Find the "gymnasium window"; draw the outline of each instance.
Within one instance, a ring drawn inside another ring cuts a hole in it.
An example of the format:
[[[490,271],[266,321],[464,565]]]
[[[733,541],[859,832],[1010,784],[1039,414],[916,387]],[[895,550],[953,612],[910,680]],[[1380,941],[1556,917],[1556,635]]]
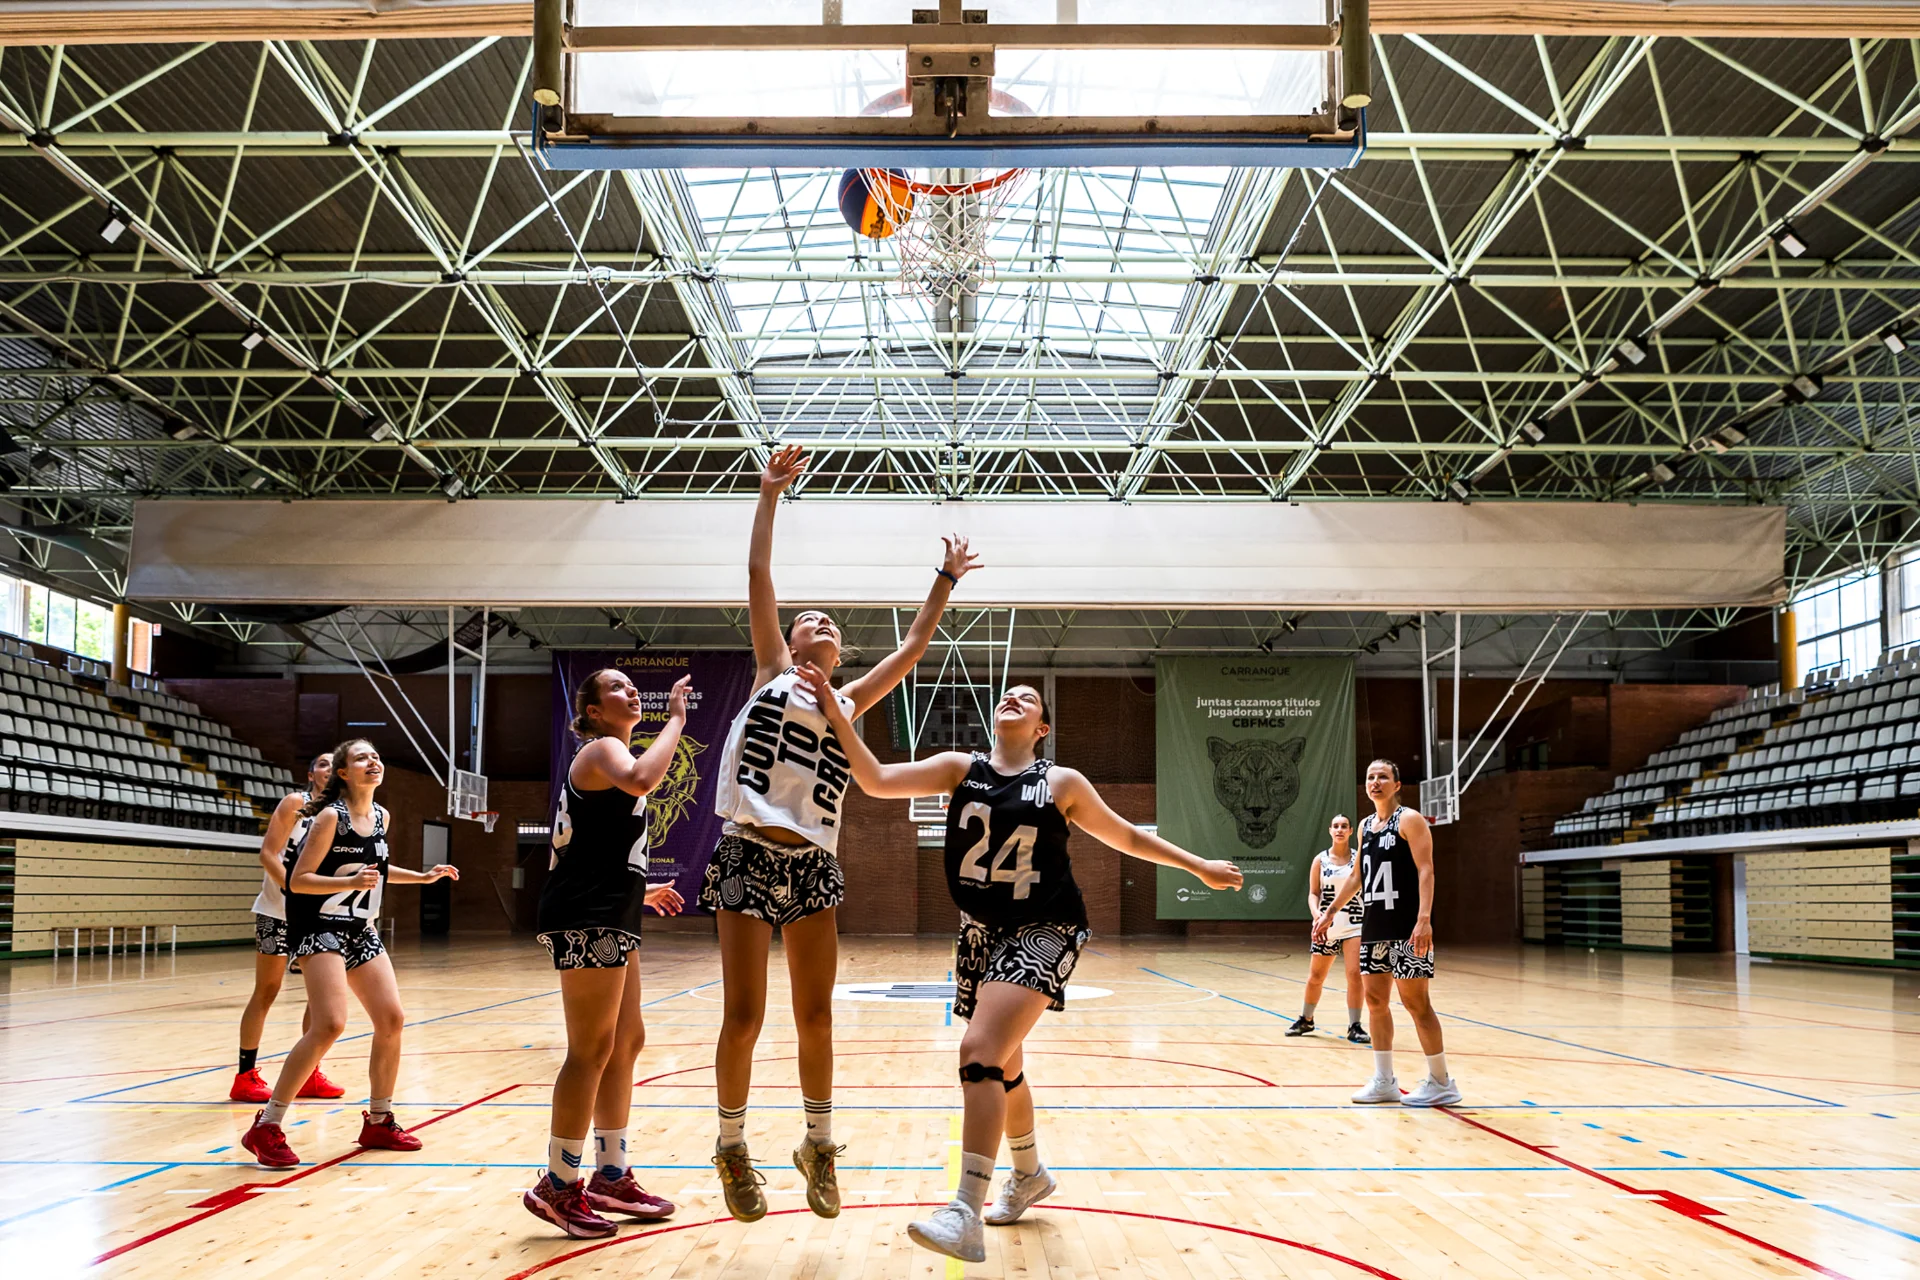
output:
[[[111,662],[113,649],[112,609],[4,575],[0,575],[0,631],[103,662]],[[140,620],[130,623],[129,664],[133,670],[151,673],[151,641],[159,628]]]
[[[1890,647],[1902,647],[1920,643],[1920,547],[1903,552],[1896,560],[1893,569],[1892,600],[1895,611],[1888,628]]]
[[[1827,580],[1808,589],[1793,604],[1797,650],[1797,670],[1802,674],[1844,662],[1847,675],[1859,675],[1875,667],[1882,651],[1881,620],[1881,574],[1877,568]]]

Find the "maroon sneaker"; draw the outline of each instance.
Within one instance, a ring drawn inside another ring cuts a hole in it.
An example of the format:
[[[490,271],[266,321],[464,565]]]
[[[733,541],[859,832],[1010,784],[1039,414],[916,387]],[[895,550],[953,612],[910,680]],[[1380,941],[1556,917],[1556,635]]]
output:
[[[254,1155],[258,1164],[266,1169],[280,1169],[291,1168],[299,1164],[298,1157],[291,1151],[281,1125],[263,1122],[264,1111],[257,1113],[253,1124],[241,1139],[241,1146]]]
[[[271,1089],[256,1068],[237,1073],[230,1088],[230,1100],[252,1103],[265,1103],[271,1099]]]
[[[597,1170],[586,1183],[585,1198],[591,1208],[602,1213],[617,1213],[639,1219],[654,1220],[667,1218],[676,1211],[672,1203],[641,1188],[628,1170],[617,1180],[607,1179]]]
[[[361,1148],[408,1152],[419,1151],[423,1146],[422,1141],[402,1128],[392,1114],[388,1113],[384,1120],[376,1122],[370,1112],[363,1112],[363,1126],[357,1143]]]
[[[523,1193],[523,1206],[531,1213],[561,1230],[571,1238],[599,1238],[616,1234],[616,1225],[599,1216],[587,1202],[585,1180],[578,1180],[564,1185],[556,1184],[551,1175],[543,1173],[534,1187]]]

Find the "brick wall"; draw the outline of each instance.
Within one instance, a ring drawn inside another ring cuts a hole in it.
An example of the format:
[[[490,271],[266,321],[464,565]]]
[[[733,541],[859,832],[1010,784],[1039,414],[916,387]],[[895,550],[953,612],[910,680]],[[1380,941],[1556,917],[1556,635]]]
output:
[[[1685,730],[1704,723],[1713,711],[1740,701],[1747,691],[1738,685],[1642,685],[1620,684],[1606,687],[1609,700],[1610,768],[1615,774],[1637,770],[1649,755],[1669,744]]]

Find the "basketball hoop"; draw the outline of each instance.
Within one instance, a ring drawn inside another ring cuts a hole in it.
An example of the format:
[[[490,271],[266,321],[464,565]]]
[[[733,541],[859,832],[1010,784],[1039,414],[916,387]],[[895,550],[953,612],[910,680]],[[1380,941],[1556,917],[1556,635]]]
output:
[[[500,815],[498,811],[483,810],[474,812],[472,818],[482,824],[485,832],[491,834]]]
[[[883,230],[876,238],[893,238],[899,255],[901,293],[956,303],[960,297],[974,294],[995,277],[996,264],[987,247],[993,230],[1030,171],[1016,167],[978,178],[963,177],[964,170],[946,170],[951,180],[937,181],[911,178],[899,170],[870,168],[862,171]],[[910,90],[900,89],[884,94],[862,109],[862,116],[885,116],[912,108]],[[998,115],[1034,115],[1031,108],[1005,91],[993,90],[990,109]]]

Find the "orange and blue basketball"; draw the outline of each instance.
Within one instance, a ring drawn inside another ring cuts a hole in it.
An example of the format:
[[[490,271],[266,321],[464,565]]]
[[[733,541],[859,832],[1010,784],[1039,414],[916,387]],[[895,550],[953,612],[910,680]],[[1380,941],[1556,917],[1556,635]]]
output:
[[[914,196],[905,173],[896,169],[882,170],[850,168],[843,173],[838,190],[839,208],[848,225],[859,234],[873,239],[884,239],[892,236],[912,212]],[[884,187],[876,191],[876,183],[883,181]]]

